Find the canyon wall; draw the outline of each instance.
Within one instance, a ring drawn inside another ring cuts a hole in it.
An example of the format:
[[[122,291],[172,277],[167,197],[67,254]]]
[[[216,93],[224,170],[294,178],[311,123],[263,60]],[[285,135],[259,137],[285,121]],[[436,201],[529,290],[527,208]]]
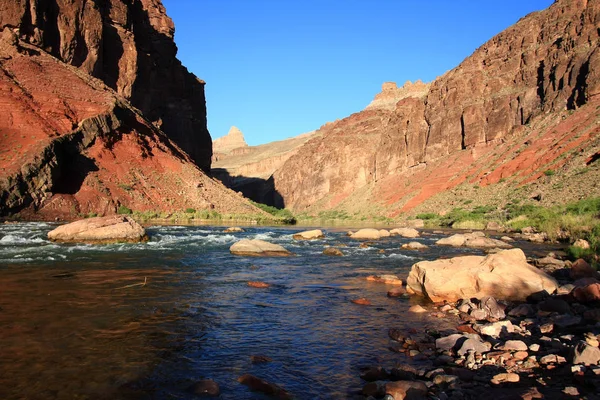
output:
[[[142,111],[145,117],[164,132],[186,152],[206,173],[210,170],[212,143],[207,128],[204,83],[188,71],[176,58],[177,49],[174,40],[174,26],[160,0],[1,0],[0,5],[0,29],[8,27],[18,34],[19,39],[43,49],[62,61],[79,68],[86,73],[99,79],[130,101],[133,105]]]
[[[569,110],[573,111],[598,101],[600,90],[600,51],[598,47],[600,34],[600,0],[559,0],[546,10],[530,14],[482,46],[457,67],[427,85],[419,83],[417,90],[401,90],[387,83],[372,104],[362,111],[320,129],[320,136],[309,141],[274,174],[275,189],[280,193],[286,206],[296,210],[318,210],[334,208],[354,197],[365,203],[405,210],[407,204],[413,206],[426,197],[409,181],[416,172],[429,169],[458,154],[468,155],[468,164],[488,155],[487,151],[530,128],[535,121]],[[389,196],[380,196],[384,185]],[[405,187],[412,187],[414,192],[406,192]],[[402,196],[392,195],[394,190]]]
[[[132,211],[170,213],[189,209],[213,211],[225,214],[244,214],[267,215],[238,194],[226,188],[218,181],[207,176],[197,164],[210,168],[210,137],[206,131],[203,86],[175,60],[175,48],[172,40],[172,24],[158,1],[26,1],[0,1],[0,18],[4,29],[0,33],[0,216],[18,215],[20,219],[67,220],[89,215],[106,215]],[[198,164],[176,138],[160,130],[178,128],[194,145],[209,141],[195,156],[202,158]]]

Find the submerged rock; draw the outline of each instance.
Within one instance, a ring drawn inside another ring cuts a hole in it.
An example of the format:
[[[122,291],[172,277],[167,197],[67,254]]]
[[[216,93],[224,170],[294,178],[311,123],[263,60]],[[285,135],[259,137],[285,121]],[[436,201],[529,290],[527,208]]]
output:
[[[402,280],[395,275],[371,275],[366,278],[368,282],[369,281],[379,283],[389,284],[394,285],[401,285],[403,284]]]
[[[324,237],[324,235],[322,231],[318,229],[314,230],[312,230],[300,232],[293,235],[293,238],[297,240],[312,240],[319,239]]]
[[[279,399],[284,400],[292,399],[292,396],[284,389],[279,386],[261,379],[249,374],[246,374],[238,378],[238,382],[250,388],[251,390],[259,392],[275,397]]]
[[[333,256],[342,256],[344,255],[342,251],[334,247],[327,247],[329,248],[325,248],[323,252],[324,255]]]
[[[528,264],[524,252],[519,249],[503,250],[489,256],[464,256],[432,261],[423,261],[413,265],[407,280],[408,293],[427,296],[434,302],[446,301],[455,301],[466,298],[482,298],[488,295],[500,300],[525,300],[530,294],[545,290],[553,293],[558,287],[557,282],[551,277],[538,269]]]
[[[82,220],[60,226],[48,233],[48,239],[52,241],[61,242],[102,243],[129,242],[133,243],[148,240],[144,228],[131,218],[127,216],[109,216],[107,217],[99,217]]]
[[[249,240],[251,239],[242,239],[230,247],[230,252],[235,255],[263,257],[268,256],[290,256],[292,252],[290,252],[282,246],[257,239]]]
[[[265,282],[255,281],[250,281],[247,283],[249,287],[258,288],[269,288],[271,285]]]
[[[199,396],[206,397],[216,397],[220,396],[220,387],[216,382],[211,379],[203,379],[193,384],[188,390],[189,392]]]

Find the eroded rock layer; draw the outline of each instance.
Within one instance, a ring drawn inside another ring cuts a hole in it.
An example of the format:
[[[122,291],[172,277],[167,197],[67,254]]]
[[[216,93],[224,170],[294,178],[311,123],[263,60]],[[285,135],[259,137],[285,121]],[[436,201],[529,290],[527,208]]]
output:
[[[574,153],[592,151],[587,145],[599,136],[597,106],[600,102],[600,52],[599,48],[600,0],[559,0],[546,10],[529,15],[485,44],[456,68],[432,82],[425,92],[406,90],[392,108],[388,104],[401,90],[388,84],[368,109],[319,129],[321,134],[308,142],[274,174],[275,187],[287,206],[297,210],[319,210],[340,207],[379,207],[393,213],[409,210],[435,194],[467,181],[479,182],[484,185],[515,177],[519,184],[536,179],[547,168],[557,169],[568,163]]]
[[[123,206],[138,211],[179,211],[188,208],[234,213],[261,213],[235,193],[205,175],[180,148],[123,97],[100,80],[24,41],[11,29],[6,28],[0,37],[0,216],[20,212],[21,217],[38,219],[53,218],[71,219],[83,214],[111,215]]]
[[[174,26],[160,0],[116,0],[98,1],[76,0],[5,0],[0,2],[0,28],[10,27],[21,40],[41,48],[62,61],[79,68],[85,73],[100,79],[142,111],[145,117],[164,132],[187,153],[207,173],[210,169],[212,143],[206,124],[206,108],[203,82],[190,73],[176,58],[177,49],[173,40]]]

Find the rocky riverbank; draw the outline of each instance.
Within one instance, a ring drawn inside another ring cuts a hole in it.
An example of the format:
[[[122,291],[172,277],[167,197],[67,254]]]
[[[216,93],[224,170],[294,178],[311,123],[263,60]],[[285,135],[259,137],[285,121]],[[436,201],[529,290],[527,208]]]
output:
[[[365,382],[362,393],[367,399],[479,399],[490,395],[498,399],[552,399],[575,398],[597,399],[600,386],[600,307],[600,275],[585,261],[566,262],[551,254],[543,258],[527,260],[557,280],[558,289],[551,294],[544,290],[528,295],[524,301],[512,302],[487,295],[480,298],[462,298],[457,301],[444,300],[432,303],[423,310],[433,319],[453,320],[457,327],[453,330],[437,331],[434,323],[425,331],[389,329],[390,350],[401,354],[394,366],[375,366],[365,369],[361,377]]]

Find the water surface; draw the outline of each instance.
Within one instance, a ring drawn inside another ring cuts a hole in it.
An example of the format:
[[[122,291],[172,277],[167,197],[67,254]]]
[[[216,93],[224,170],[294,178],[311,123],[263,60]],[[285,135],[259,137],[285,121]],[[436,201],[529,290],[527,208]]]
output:
[[[248,227],[244,233],[224,233],[221,226],[168,226],[147,228],[151,240],[145,244],[87,245],[53,244],[44,238],[53,225],[40,223],[1,224],[0,230],[0,399],[194,399],[187,389],[194,381],[209,377],[220,383],[222,398],[263,399],[235,380],[246,372],[280,385],[299,399],[341,399],[354,397],[362,385],[359,368],[371,365],[393,366],[402,356],[389,350],[388,328],[419,328],[443,322],[407,312],[411,299],[391,299],[385,295],[390,286],[365,282],[365,277],[372,274],[396,274],[405,279],[413,262],[479,251],[435,246],[425,253],[399,249],[401,244],[412,240],[397,237],[380,239],[363,249],[340,228],[328,229],[324,240],[302,242],[291,239],[300,228]],[[250,258],[230,255],[229,246],[241,238],[258,238],[283,245],[296,255],[288,258]],[[329,257],[321,254],[325,246],[339,245],[345,257]],[[431,233],[417,240],[430,246],[443,235]],[[266,289],[249,288],[247,281],[264,281],[273,285]],[[252,364],[251,355],[267,355],[273,362]],[[360,297],[371,299],[372,306],[358,306],[350,301]]]

